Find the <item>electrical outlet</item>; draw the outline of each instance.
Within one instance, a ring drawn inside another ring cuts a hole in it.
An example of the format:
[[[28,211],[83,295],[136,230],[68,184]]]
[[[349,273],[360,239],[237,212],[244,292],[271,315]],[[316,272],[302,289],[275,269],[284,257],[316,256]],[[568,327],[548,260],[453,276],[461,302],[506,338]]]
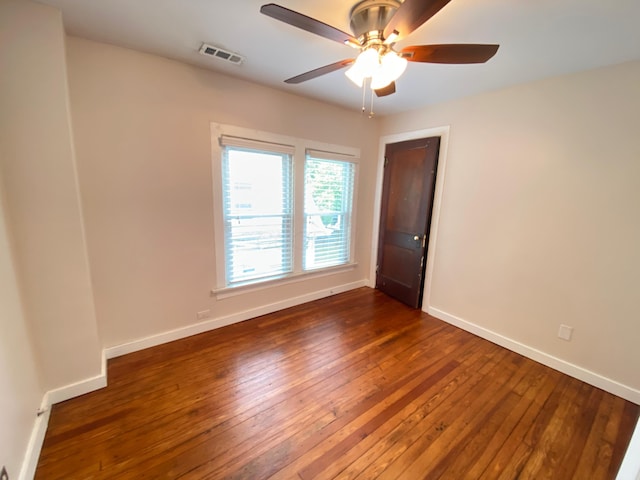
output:
[[[211,314],[211,311],[208,309],[198,312],[197,313],[197,318],[198,320],[202,320],[210,318]]]
[[[9,480],[9,476],[8,474],[5,466],[3,466],[1,471],[0,472],[0,480]]]
[[[568,326],[563,324],[561,324],[558,331],[558,337],[564,340],[569,341],[571,340],[572,335],[573,327]]]

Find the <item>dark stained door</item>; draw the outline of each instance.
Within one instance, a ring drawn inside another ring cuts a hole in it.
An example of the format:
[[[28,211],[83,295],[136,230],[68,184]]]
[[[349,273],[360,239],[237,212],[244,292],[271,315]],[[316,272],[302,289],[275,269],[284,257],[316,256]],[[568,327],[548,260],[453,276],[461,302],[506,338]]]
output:
[[[433,202],[440,137],[425,138],[386,145],[383,183],[376,277],[376,288],[412,307],[417,308],[421,306],[425,272],[426,254]]]

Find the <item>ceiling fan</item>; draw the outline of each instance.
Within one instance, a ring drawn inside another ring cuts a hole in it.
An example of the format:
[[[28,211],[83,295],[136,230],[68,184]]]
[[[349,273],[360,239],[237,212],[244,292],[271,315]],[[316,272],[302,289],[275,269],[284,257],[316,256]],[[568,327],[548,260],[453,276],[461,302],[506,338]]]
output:
[[[396,90],[395,82],[404,71],[408,61],[428,63],[459,64],[484,63],[494,56],[500,46],[488,44],[449,44],[408,46],[397,52],[394,48],[395,43],[410,34],[442,9],[451,0],[361,0],[353,6],[350,12],[350,25],[353,35],[347,33],[315,19],[273,3],[263,5],[260,10],[263,14],[293,26],[334,41],[346,44],[360,51],[356,58],[345,59],[301,74],[285,80],[288,84],[297,84],[351,66],[345,73],[355,84],[361,87],[368,81],[378,97],[394,94]]]

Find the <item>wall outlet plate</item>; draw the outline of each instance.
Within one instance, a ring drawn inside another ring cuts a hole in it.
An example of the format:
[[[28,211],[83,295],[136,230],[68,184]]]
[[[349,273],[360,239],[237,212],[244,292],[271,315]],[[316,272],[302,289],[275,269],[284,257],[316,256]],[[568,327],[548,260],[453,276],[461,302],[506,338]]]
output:
[[[573,327],[568,326],[563,324],[561,324],[558,331],[558,337],[564,340],[569,341],[571,340],[572,335]]]
[[[197,312],[197,318],[198,320],[202,320],[207,319],[211,317],[211,311],[207,309],[208,310],[205,310]]]

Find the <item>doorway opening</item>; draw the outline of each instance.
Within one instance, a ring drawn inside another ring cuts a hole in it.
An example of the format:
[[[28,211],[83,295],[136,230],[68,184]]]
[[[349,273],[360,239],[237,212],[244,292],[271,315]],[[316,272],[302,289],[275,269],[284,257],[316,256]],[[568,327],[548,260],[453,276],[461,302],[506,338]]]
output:
[[[443,183],[448,135],[448,127],[439,128],[381,138],[381,149],[383,153],[379,167],[376,200],[377,209],[372,254],[373,269],[371,278],[375,280],[372,286],[414,308],[428,309]]]

